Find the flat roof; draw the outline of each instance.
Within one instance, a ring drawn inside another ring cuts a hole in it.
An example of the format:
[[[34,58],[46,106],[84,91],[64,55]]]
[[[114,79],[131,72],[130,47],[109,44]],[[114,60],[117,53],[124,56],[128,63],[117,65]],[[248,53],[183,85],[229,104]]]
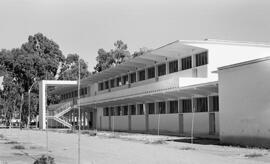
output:
[[[256,59],[243,62],[238,63],[225,66],[217,68],[219,69],[217,70],[223,70],[232,68],[237,67],[238,67],[242,66],[256,63],[265,61],[270,60],[270,56],[262,58],[260,58]]]

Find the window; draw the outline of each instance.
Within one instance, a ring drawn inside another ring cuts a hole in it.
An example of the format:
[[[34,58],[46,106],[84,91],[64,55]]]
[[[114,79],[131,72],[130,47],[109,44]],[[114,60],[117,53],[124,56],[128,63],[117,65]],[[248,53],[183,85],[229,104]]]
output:
[[[219,97],[217,96],[213,96],[213,111],[216,111],[214,112],[219,111]]]
[[[138,114],[140,115],[144,115],[144,113],[143,104],[139,104],[138,107]]]
[[[116,86],[121,86],[122,85],[121,81],[121,77],[118,77],[116,80]]]
[[[166,112],[166,106],[165,102],[158,102],[158,113],[163,114],[167,113]]]
[[[104,85],[105,87],[105,89],[109,89],[109,81],[105,81]]]
[[[109,108],[107,107],[105,108],[103,108],[103,116],[109,116]]]
[[[132,115],[136,115],[136,109],[135,105],[131,105],[130,108],[131,109],[130,114]]]
[[[123,78],[123,85],[129,84],[128,83],[128,75],[124,75]]]
[[[99,91],[101,91],[103,90],[103,82],[99,83],[99,87],[98,85]]]
[[[110,82],[111,88],[114,88],[115,83],[115,79],[111,79]]]
[[[166,74],[166,64],[162,64],[158,66],[158,76],[161,76]]]
[[[155,67],[150,67],[152,68],[148,68],[148,79],[154,78],[155,76]]]
[[[169,62],[169,73],[173,73],[178,71],[178,60],[174,60],[176,61]]]
[[[136,82],[136,72],[130,74],[130,79],[131,77],[130,82],[132,83]]]
[[[172,101],[168,102],[170,103],[170,108],[169,113],[178,113],[178,101],[176,100],[177,101]]]
[[[196,107],[196,112],[207,112],[208,111],[207,107],[208,109],[207,101],[207,97],[203,97],[205,98],[196,98],[196,104],[197,102]]]
[[[191,99],[186,99],[182,100],[182,103],[183,113],[188,113],[192,112],[192,103]]]
[[[148,103],[148,114],[155,114],[155,107],[154,103]]]
[[[145,80],[145,70],[141,70],[140,72],[139,70],[139,81],[141,81]]]
[[[122,114],[121,109],[120,105],[119,107],[118,105],[116,112],[116,116],[120,116]]]
[[[128,106],[124,106],[123,109],[123,115],[128,115]]]
[[[202,52],[204,53],[196,54],[196,66],[198,67],[199,66],[208,64],[208,58],[207,60],[208,56],[207,52]]]
[[[114,116],[115,114],[114,107],[111,107],[110,110],[111,116]]]
[[[182,66],[182,70],[184,70],[192,68],[192,57],[190,56],[188,57],[182,58],[181,60]]]

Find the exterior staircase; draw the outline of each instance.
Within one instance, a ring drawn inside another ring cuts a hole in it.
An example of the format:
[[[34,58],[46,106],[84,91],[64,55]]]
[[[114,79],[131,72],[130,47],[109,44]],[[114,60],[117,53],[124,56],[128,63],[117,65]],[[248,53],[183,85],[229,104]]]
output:
[[[68,123],[64,117],[64,114],[68,113],[70,110],[74,108],[74,103],[72,102],[66,102],[66,103],[54,105],[48,107],[48,111],[47,118],[50,119],[54,120],[58,122],[66,127],[71,129],[72,127],[72,126],[69,122]]]

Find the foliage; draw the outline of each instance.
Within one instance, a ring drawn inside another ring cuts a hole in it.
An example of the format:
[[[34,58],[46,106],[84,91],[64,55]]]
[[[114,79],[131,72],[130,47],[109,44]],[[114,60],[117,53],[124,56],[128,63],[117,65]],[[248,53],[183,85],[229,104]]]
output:
[[[128,49],[127,44],[120,40],[119,40],[114,43],[114,49],[113,49],[108,52],[107,52],[103,49],[99,49],[98,51],[98,55],[96,58],[97,63],[95,67],[94,68],[95,72],[100,72],[111,67],[112,66],[119,64],[130,58],[131,58],[130,52],[126,49]]]
[[[88,68],[87,64],[83,59],[79,59],[79,55],[77,54],[68,54],[67,58],[66,58],[62,64],[59,75],[58,79],[61,80],[77,80],[78,78],[78,74],[79,62],[80,64],[80,75],[81,79],[88,77],[90,74],[88,70]]]
[[[53,157],[45,155],[43,155],[35,161],[34,164],[55,164],[54,159]]]

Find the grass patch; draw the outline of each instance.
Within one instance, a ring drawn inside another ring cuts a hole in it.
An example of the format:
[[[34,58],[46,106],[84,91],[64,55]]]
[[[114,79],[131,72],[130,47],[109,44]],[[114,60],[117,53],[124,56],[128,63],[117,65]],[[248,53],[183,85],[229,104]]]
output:
[[[244,157],[249,158],[254,158],[261,157],[265,154],[254,152],[253,153],[245,154]]]
[[[50,156],[44,155],[43,155],[35,161],[34,164],[55,164],[54,158]]]
[[[5,142],[5,144],[18,144],[18,142],[16,141],[7,141],[9,142]]]
[[[25,149],[25,147],[21,145],[16,145],[12,147],[12,149],[16,149],[20,150]]]

